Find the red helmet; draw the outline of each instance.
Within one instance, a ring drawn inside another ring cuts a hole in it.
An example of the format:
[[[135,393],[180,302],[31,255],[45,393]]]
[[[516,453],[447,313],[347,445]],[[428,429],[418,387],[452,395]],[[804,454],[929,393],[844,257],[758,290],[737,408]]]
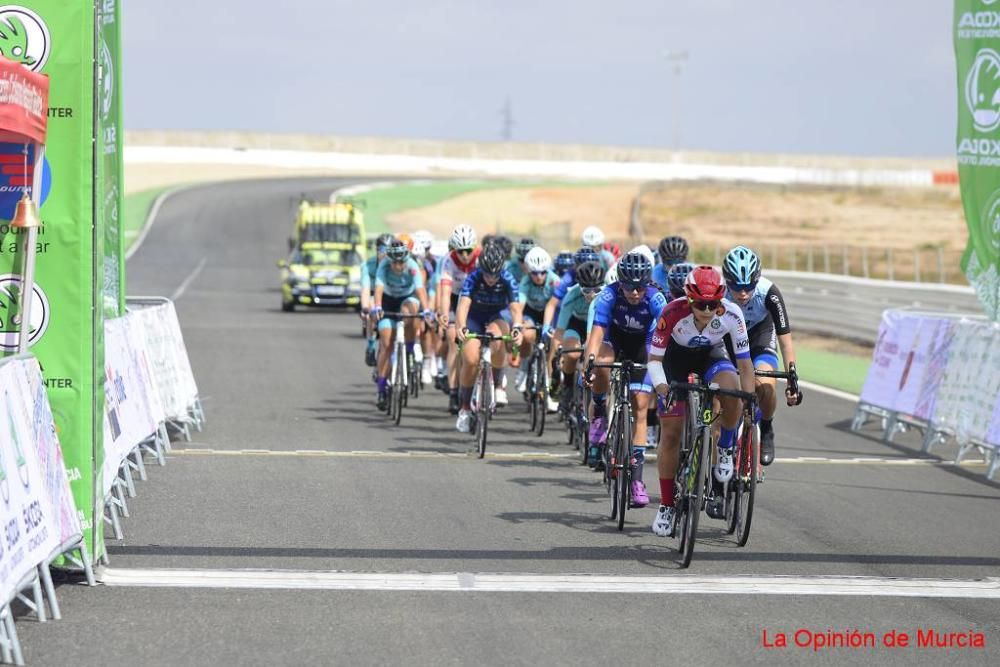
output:
[[[622,257],[622,248],[618,244],[611,242],[606,242],[603,247],[603,249],[611,253],[616,261]]]
[[[708,265],[702,265],[695,268],[689,273],[684,286],[686,295],[692,300],[703,301],[713,301],[721,299],[725,295],[726,288],[721,273],[713,267]]]

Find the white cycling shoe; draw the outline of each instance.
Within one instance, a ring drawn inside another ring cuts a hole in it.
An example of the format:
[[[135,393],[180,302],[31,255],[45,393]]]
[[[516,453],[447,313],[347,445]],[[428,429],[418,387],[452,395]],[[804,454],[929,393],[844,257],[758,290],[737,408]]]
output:
[[[547,399],[547,411],[549,414],[553,414],[557,412],[559,408],[559,403],[550,396]]]
[[[463,433],[469,433],[471,429],[472,412],[468,410],[460,410],[456,422],[456,430]]]
[[[522,369],[518,369],[515,380],[515,387],[517,392],[522,393],[526,392],[527,378],[527,372]]]
[[[421,382],[424,386],[428,385],[432,383],[432,375],[431,368],[425,364],[422,369],[421,376]]]
[[[718,447],[718,460],[714,469],[714,475],[716,480],[722,483],[728,482],[732,478],[734,471],[733,448],[724,449]]]
[[[673,531],[674,507],[668,507],[661,504],[652,524],[652,532],[658,536],[663,537],[670,537]]]
[[[501,387],[496,387],[494,392],[495,396],[495,402],[497,406],[505,406],[509,404],[507,393],[505,388]]]

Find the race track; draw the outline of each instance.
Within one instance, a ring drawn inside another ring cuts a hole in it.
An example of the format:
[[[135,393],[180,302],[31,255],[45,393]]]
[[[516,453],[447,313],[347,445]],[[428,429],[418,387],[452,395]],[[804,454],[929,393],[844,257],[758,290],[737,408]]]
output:
[[[982,467],[919,461],[918,437],[906,433],[892,446],[848,431],[853,404],[811,391],[802,406],[778,413],[778,458],[760,489],[750,544],[741,550],[706,516],[692,567],[678,570],[675,540],[657,538],[648,530],[655,508],[631,511],[623,534],[605,518],[607,501],[598,476],[577,464],[556,427],[540,439],[529,437],[519,396],[492,426],[487,460],[466,455],[472,440],[456,432],[443,395],[429,390],[406,410],[399,428],[377,413],[355,314],[280,310],[276,260],[285,256],[292,202],[302,191],[321,199],[348,180],[234,182],[185,190],[169,198],[128,267],[128,294],[174,296],[209,424],[191,443],[178,442],[166,468],[150,467],[150,481],[140,484],[122,542],[109,541],[111,565],[98,589],[63,584],[59,590],[64,620],[43,627],[24,619],[17,623],[28,664],[171,664],[175,665],[406,664],[660,664],[726,662],[814,663],[1000,664],[1000,579],[1000,531],[1000,485],[985,480]],[[791,635],[799,629],[874,632],[927,630],[985,633],[986,649],[810,649],[795,647]],[[789,649],[763,648],[763,631],[789,633]],[[780,579],[733,579],[743,575],[782,575]],[[646,471],[655,503],[655,466]]]

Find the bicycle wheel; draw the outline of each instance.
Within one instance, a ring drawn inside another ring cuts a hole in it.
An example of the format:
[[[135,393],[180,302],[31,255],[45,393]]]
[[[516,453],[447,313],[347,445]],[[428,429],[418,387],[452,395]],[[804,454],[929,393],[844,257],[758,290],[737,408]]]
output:
[[[477,422],[478,426],[477,435],[478,458],[484,458],[486,447],[486,443],[490,410],[490,406],[492,402],[492,374],[489,368],[480,370],[480,380],[479,402],[477,412]]]
[[[392,401],[392,418],[395,424],[398,426],[401,420],[402,409],[405,403],[407,391],[405,384],[403,384],[401,375],[403,371],[400,369],[397,374],[397,377],[393,384]]]
[[[412,396],[418,399],[420,390],[422,373],[423,362],[414,362],[409,378]]]
[[[605,472],[607,489],[611,503],[610,519],[617,519],[619,503],[619,489],[621,477],[618,468],[618,455],[621,421],[617,404],[611,408],[611,419],[604,449],[606,453]]]
[[[746,545],[749,538],[757,484],[757,466],[759,450],[759,427],[752,424],[748,430],[744,460],[738,469],[740,478],[739,483],[741,490],[736,508],[737,520],[735,525],[738,546],[742,547]]]
[[[725,486],[725,503],[726,533],[731,535],[735,533],[739,519],[742,496],[745,488],[742,483],[742,474],[748,455],[749,444],[747,439],[748,433],[745,420],[739,424],[734,452],[734,476]]]
[[[537,426],[537,415],[535,407],[535,403],[537,390],[535,372],[535,358],[533,354],[528,360],[525,370],[527,378],[526,385],[525,398],[527,402],[530,415],[530,432],[535,433]]]
[[[706,452],[711,444],[708,435],[708,427],[703,427],[699,431],[693,444],[691,459],[683,482],[685,486],[685,515],[683,525],[681,556],[682,556],[682,567],[687,568],[692,560],[705,485],[702,472],[704,465]]]
[[[537,413],[536,423],[536,433],[540,438],[544,432],[547,409],[547,400],[548,396],[547,381],[544,362],[539,355],[539,360],[535,363],[536,389],[533,395],[534,406]]]
[[[619,440],[616,456],[617,460],[618,502],[618,530],[623,531],[625,516],[631,502],[631,481],[632,477],[631,460],[631,447],[632,443],[631,424],[631,408],[627,404],[622,407],[620,418],[621,426],[619,430]]]

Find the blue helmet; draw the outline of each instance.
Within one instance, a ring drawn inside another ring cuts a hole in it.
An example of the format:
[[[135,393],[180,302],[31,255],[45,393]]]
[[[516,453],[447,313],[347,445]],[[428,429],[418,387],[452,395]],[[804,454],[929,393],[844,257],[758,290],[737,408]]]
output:
[[[652,264],[648,258],[640,252],[633,251],[626,254],[619,262],[617,266],[618,282],[627,287],[641,287],[649,282],[652,270]]]
[[[596,251],[589,247],[584,246],[577,250],[573,257],[575,265],[578,266],[586,262],[592,261],[601,262],[601,257]]]
[[[723,276],[727,284],[743,287],[755,286],[761,275],[761,264],[757,255],[751,250],[744,246],[736,246],[728,252],[723,262]]]
[[[568,271],[574,268],[575,262],[573,253],[567,252],[562,252],[557,255],[554,264],[556,273],[561,276]]]
[[[677,298],[685,294],[684,284],[689,273],[695,268],[694,264],[687,262],[682,262],[672,266],[667,275],[667,279],[671,295]]]

